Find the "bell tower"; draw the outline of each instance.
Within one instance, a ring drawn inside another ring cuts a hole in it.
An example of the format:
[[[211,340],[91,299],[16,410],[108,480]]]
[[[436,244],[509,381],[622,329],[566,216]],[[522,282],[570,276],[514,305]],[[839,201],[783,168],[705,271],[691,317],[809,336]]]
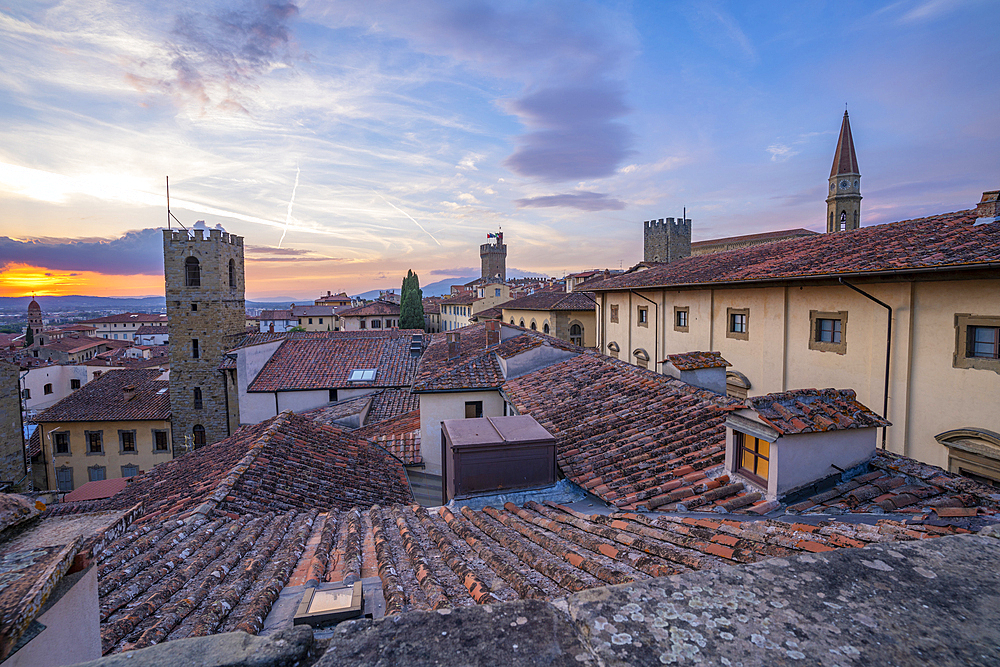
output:
[[[835,155],[829,179],[829,195],[827,199],[827,233],[857,229],[860,225],[861,196],[860,191],[860,174],[847,111],[845,109]]]

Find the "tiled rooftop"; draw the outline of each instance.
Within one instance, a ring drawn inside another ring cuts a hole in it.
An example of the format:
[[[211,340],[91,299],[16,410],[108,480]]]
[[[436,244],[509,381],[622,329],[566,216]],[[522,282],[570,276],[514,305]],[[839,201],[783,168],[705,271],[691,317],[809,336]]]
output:
[[[400,305],[398,304],[381,301],[376,301],[365,305],[337,311],[338,317],[357,317],[380,316],[398,316],[400,313]]]
[[[746,495],[742,484],[730,484],[725,476],[710,480],[706,473],[724,462],[726,408],[736,403],[732,400],[672,378],[589,352],[507,382],[503,390],[519,414],[530,414],[557,439],[557,463],[566,477],[616,507],[668,508],[681,501],[706,509],[726,503],[736,501]]]
[[[901,513],[916,514],[933,512],[942,517],[963,516],[975,516],[979,514],[996,514],[1000,509],[1000,490],[900,455],[879,450],[867,466],[868,471],[830,489],[789,505],[787,511],[808,514],[871,513]]]
[[[39,354],[44,355],[51,352],[62,352],[70,354],[76,353],[98,347],[103,346],[107,347],[108,341],[102,338],[91,337],[74,335],[64,337],[57,340],[53,340],[44,345],[39,348]]]
[[[732,365],[723,358],[719,352],[707,351],[709,352],[697,352],[692,352],[668,355],[661,363],[669,362],[679,370],[684,371],[689,371],[710,368],[728,367]]]
[[[320,338],[287,338],[274,353],[248,387],[250,392],[267,392],[312,389],[371,387],[401,387],[410,385],[420,357],[410,354],[411,331],[407,330],[393,330],[395,335],[377,337],[355,336],[353,332],[325,332],[327,336]],[[366,382],[349,382],[348,378],[354,369],[378,369],[374,380]]]
[[[785,239],[816,235],[816,232],[802,228],[795,228],[797,229],[779,230],[738,236],[717,238],[694,242],[691,243],[692,251],[699,248],[712,247],[718,245],[735,244],[747,242]]]
[[[305,512],[268,513],[257,517],[213,515],[192,525],[171,521],[139,524],[104,550],[99,563],[102,643],[107,654],[176,639],[235,630],[257,633],[282,588],[312,580],[333,582],[380,576],[387,615],[414,610],[440,609],[522,599],[553,599],[575,591],[691,571],[880,542],[913,540],[968,531],[943,521],[941,526],[883,520],[872,526],[832,521],[811,525],[765,520],[741,522],[724,518],[699,519],[623,513],[589,516],[559,505],[530,502],[523,506],[427,509],[416,506],[372,506],[325,513]]]
[[[166,322],[162,324],[153,326],[153,325],[141,326],[134,332],[139,335],[168,334],[168,328]]]
[[[80,321],[76,324],[122,323],[136,323],[161,322],[165,324],[167,321],[167,316],[162,314],[150,313],[122,313],[111,315]]]
[[[973,226],[977,215],[974,209],[906,221],[872,226],[835,234],[822,234],[733,250],[725,252],[688,257],[669,264],[656,264],[647,269],[629,272],[580,289],[596,291],[665,286],[740,284],[757,281],[777,281],[806,278],[824,278],[853,275],[874,275],[932,269],[983,268],[1000,259],[1000,223]]]
[[[890,423],[856,400],[856,393],[850,389],[826,389],[822,390],[806,389],[749,397],[745,405],[755,410],[762,420],[783,435],[850,429],[890,426]]]
[[[372,394],[372,404],[366,419],[366,424],[378,423],[419,409],[419,396],[410,392],[408,389],[384,389]]]
[[[372,422],[369,418],[369,423],[365,426],[352,432],[353,437],[363,438],[369,442],[385,449],[399,459],[405,465],[411,465],[423,463],[420,448],[420,413],[418,409],[410,412],[394,416],[389,419]]]
[[[89,511],[95,507],[113,509],[144,503],[146,514],[140,521],[172,519],[194,519],[219,511],[257,516],[272,512],[331,509],[378,502],[406,502],[411,498],[405,473],[399,461],[382,450],[352,436],[349,431],[317,423],[307,417],[285,412],[259,424],[241,429],[231,437],[159,465],[133,480],[122,492],[105,501],[53,507],[54,513]]]
[[[89,481],[64,496],[63,501],[68,503],[73,502],[99,500],[109,498],[121,491],[127,486],[128,478],[114,478],[112,479]]]
[[[595,309],[595,304],[593,298],[581,292],[538,291],[532,294],[504,303],[501,307],[506,310],[557,311],[586,311]]]
[[[120,369],[102,375],[89,382],[39,415],[37,421],[41,423],[87,421],[166,420],[170,418],[169,383],[165,380],[157,380],[161,373],[155,369]],[[126,398],[125,389],[131,386],[135,389],[131,398]]]

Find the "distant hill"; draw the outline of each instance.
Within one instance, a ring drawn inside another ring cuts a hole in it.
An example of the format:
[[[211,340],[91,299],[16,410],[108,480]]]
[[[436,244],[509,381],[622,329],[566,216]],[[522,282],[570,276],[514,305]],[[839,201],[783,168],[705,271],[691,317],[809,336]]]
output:
[[[163,312],[165,308],[165,296],[131,297],[107,297],[76,295],[68,296],[39,296],[35,298],[44,313],[49,314],[65,312],[97,312],[110,310],[136,312]],[[32,297],[0,297],[0,312],[7,314],[25,314]],[[291,301],[246,301],[247,308],[286,308]]]

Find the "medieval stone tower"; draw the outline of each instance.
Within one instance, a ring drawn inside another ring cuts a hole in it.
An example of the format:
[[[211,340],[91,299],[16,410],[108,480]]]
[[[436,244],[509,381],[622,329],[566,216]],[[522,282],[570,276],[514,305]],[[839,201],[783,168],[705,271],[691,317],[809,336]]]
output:
[[[829,195],[826,200],[828,212],[827,219],[829,233],[856,229],[860,227],[861,196],[860,191],[860,174],[847,111],[845,110],[835,155],[829,179]]]
[[[27,327],[31,330],[33,342],[31,347],[37,350],[40,345],[44,345],[44,341],[42,337],[43,325],[42,311],[37,301],[33,298],[29,304],[28,309],[28,316]]]
[[[227,395],[227,379],[219,369],[225,353],[245,331],[245,286],[243,238],[218,230],[210,230],[206,239],[204,230],[196,229],[191,231],[164,230],[164,263],[166,298],[170,343],[170,392],[172,444],[174,456],[229,437],[236,406],[232,405],[235,396]]]
[[[506,282],[506,263],[507,247],[503,241],[503,232],[501,231],[494,234],[488,234],[486,237],[495,239],[495,244],[488,243],[481,245],[482,279],[495,280],[499,275],[499,282]]]
[[[684,218],[680,219],[667,218],[656,220],[644,221],[644,262],[671,262],[691,255],[691,219]]]

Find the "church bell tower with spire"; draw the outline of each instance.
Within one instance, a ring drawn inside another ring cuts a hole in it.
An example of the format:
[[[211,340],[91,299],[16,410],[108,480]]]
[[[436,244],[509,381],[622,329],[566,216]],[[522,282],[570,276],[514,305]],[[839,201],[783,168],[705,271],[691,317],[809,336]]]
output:
[[[829,179],[829,195],[826,200],[828,212],[827,220],[828,224],[827,233],[856,229],[860,227],[861,196],[860,191],[860,174],[847,111],[845,109],[835,155]]]

